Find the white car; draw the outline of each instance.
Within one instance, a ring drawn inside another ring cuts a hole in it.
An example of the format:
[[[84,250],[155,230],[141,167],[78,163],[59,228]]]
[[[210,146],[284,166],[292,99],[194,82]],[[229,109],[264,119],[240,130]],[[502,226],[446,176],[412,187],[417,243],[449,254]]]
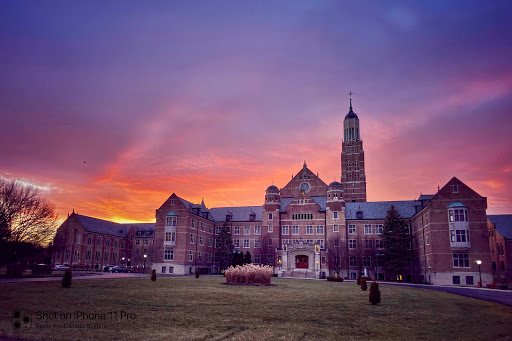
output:
[[[55,271],[65,271],[70,269],[70,267],[65,265],[57,265],[52,269]]]

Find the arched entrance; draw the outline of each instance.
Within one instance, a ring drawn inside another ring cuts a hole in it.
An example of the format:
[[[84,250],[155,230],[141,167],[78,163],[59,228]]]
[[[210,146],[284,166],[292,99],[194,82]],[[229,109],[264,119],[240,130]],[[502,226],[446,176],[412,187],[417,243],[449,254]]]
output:
[[[307,269],[309,263],[308,256],[304,255],[297,255],[295,258],[295,262],[296,268],[303,268]]]

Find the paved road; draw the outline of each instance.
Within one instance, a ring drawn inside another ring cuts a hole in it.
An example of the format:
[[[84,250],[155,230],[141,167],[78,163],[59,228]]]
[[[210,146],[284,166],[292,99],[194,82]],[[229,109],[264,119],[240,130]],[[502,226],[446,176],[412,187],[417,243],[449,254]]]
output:
[[[419,288],[440,291],[459,295],[493,302],[498,303],[509,306],[512,306],[512,291],[506,290],[488,289],[484,288],[464,287],[443,286],[427,285],[416,284],[400,283],[383,282],[379,282],[379,284],[392,285],[399,285]]]
[[[85,273],[77,272],[73,272],[73,280],[92,279],[98,279],[121,278],[149,277],[151,274],[131,273],[91,273],[83,272]],[[62,276],[57,276],[55,277],[26,278],[6,278],[0,279],[0,284],[3,283],[32,282],[37,282],[58,281],[62,280]]]

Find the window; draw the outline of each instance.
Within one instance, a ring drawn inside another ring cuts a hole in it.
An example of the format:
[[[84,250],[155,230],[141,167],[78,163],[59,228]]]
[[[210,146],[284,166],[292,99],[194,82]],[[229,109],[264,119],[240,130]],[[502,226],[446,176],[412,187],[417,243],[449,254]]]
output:
[[[283,227],[282,225],[282,234],[285,235],[289,235],[289,226],[284,225]]]
[[[352,239],[350,239],[349,242],[349,249],[356,249],[357,247],[356,240]]]
[[[171,260],[171,262],[174,258],[174,251],[172,250],[164,250],[164,260]]]
[[[457,268],[462,267],[469,267],[469,255],[467,254],[453,254],[453,266]]]
[[[100,260],[100,252],[98,251],[96,251],[95,256],[95,260],[98,261]]]
[[[257,264],[261,263],[261,255],[259,254],[255,254],[254,257],[254,263]]]
[[[193,251],[189,251],[189,262],[193,262]]]
[[[104,257],[104,261],[108,262],[109,258],[109,252],[105,252]]]
[[[324,226],[322,225],[317,225],[316,228],[316,234],[319,235],[323,235],[324,233]]]
[[[375,256],[375,266],[378,267],[382,267],[383,265],[383,261],[382,257],[377,256],[376,258]]]
[[[208,246],[210,249],[213,245],[213,239],[212,238],[208,238]]]
[[[366,249],[373,249],[373,240],[369,239],[371,240],[365,240],[365,245]]]
[[[335,224],[334,226],[333,224],[333,232],[339,232],[339,225]]]
[[[313,233],[313,226],[309,225],[307,226],[306,227],[306,234],[308,235],[312,235]]]
[[[268,239],[268,246],[273,246],[273,239]]]
[[[174,267],[169,267],[169,272],[170,274],[174,273]]]
[[[166,268],[164,265],[161,269],[161,273],[166,273]]]
[[[460,284],[460,276],[453,276],[453,284]]]
[[[244,235],[250,235],[250,226],[245,226],[244,229]]]
[[[97,245],[101,245],[101,237],[98,237],[97,240]]]
[[[450,209],[449,212],[449,221],[451,222],[464,221],[468,221],[467,216],[467,210],[465,209]]]
[[[431,255],[429,254],[427,254],[427,267],[430,268],[431,268]]]
[[[177,221],[177,217],[173,216],[167,216],[166,219],[166,226],[176,226]]]
[[[410,228],[409,224],[406,224],[405,227],[405,234],[410,234]]]
[[[274,255],[267,255],[267,262],[272,265],[274,262]]]
[[[235,226],[234,229],[234,235],[239,235],[240,233],[240,228],[239,226]]]
[[[75,260],[79,260],[80,256],[79,257],[79,252],[80,251],[76,250],[74,252],[74,258]]]
[[[334,214],[334,219],[337,219],[338,217],[338,212],[337,211],[333,212]]]
[[[199,245],[204,246],[204,240],[205,240],[204,236],[199,236]]]
[[[194,244],[194,234],[191,233],[190,236],[190,244]]]
[[[147,240],[144,240],[144,245],[147,245],[145,246],[149,245],[149,240],[145,239]]]
[[[284,245],[289,243],[289,239],[282,239],[282,249],[286,248],[284,247],[286,246]]]
[[[270,213],[268,215],[268,220],[273,220],[273,215],[274,214]]]
[[[118,247],[118,243],[117,238],[114,242],[114,248],[117,248]]]
[[[220,231],[221,227],[222,226],[216,226],[215,229],[215,234],[218,235]]]
[[[240,240],[238,239],[233,239],[233,247],[235,248],[239,248],[240,246]]]
[[[469,231],[467,230],[457,230],[455,231],[456,235],[456,241],[459,242],[469,242]]]
[[[378,239],[376,239],[375,242],[375,248],[378,249],[383,249],[383,245],[382,240]]]
[[[348,225],[348,233],[351,234],[355,234],[356,232],[356,225]]]
[[[256,248],[260,248],[261,246],[261,239],[255,239],[254,242],[254,247]]]
[[[382,234],[383,232],[383,226],[382,224],[378,224],[376,225],[375,226],[375,234]]]
[[[366,267],[370,267],[371,265],[371,257],[369,256],[364,256],[363,259],[363,266]]]
[[[207,262],[210,263],[212,262],[212,255],[213,254],[209,253],[207,255]]]
[[[466,285],[474,285],[474,281],[473,276],[466,276]]]
[[[334,238],[334,245],[335,247],[339,247],[339,242],[340,240],[336,238],[335,240]]]
[[[357,261],[356,257],[349,257],[349,266],[354,267],[358,266],[357,265]]]
[[[268,225],[268,232],[271,233],[273,232],[273,225]]]
[[[213,234],[213,225],[209,225],[208,228],[208,232],[211,234]]]
[[[316,244],[319,244],[320,248],[323,249],[324,249],[324,240],[322,239],[318,240],[316,240]]]
[[[327,257],[323,256],[321,258],[321,264],[326,264],[326,258]]]
[[[254,229],[254,234],[257,235],[261,235],[261,226],[255,226]]]
[[[426,235],[426,245],[430,245],[429,240],[429,233],[426,233],[425,237]]]
[[[370,225],[364,225],[364,234],[372,234],[372,226]]]
[[[292,226],[292,235],[298,235],[299,233],[299,226]]]
[[[191,219],[191,228],[194,229],[195,229],[195,220],[193,219]]]
[[[454,185],[452,186],[453,192],[454,193],[458,193],[458,185]]]
[[[198,262],[203,262],[204,260],[204,252],[198,252]]]
[[[140,245],[140,241],[138,238],[136,241],[136,245]]]
[[[204,232],[205,231],[205,227],[204,222],[201,222],[200,225],[200,230]]]
[[[243,247],[246,248],[250,248],[250,240],[248,239],[244,239],[243,242]]]
[[[406,245],[406,249],[409,250],[413,249],[412,248],[412,246],[411,242],[408,242]]]
[[[87,260],[91,260],[92,251],[88,250],[90,251],[86,251],[85,259]]]
[[[175,203],[175,199],[171,199],[171,205],[174,205]]]
[[[176,233],[174,232],[166,232],[165,235],[165,241],[168,242],[173,242],[175,241],[175,237]]]
[[[123,240],[121,245],[121,249],[122,247],[124,249],[126,245],[124,240]]]
[[[117,253],[113,253],[112,256],[112,260],[115,264],[117,261]]]

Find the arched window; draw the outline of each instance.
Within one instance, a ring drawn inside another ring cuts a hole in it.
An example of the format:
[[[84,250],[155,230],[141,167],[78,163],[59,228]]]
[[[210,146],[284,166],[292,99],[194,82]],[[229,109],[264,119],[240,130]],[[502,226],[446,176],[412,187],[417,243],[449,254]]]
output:
[[[110,246],[110,239],[106,239],[106,245],[107,247]]]
[[[81,238],[82,240],[81,236],[82,237],[81,233],[78,233],[76,238],[76,242],[77,244],[81,244]]]
[[[87,243],[90,244],[92,244],[92,236],[89,236],[88,239]]]
[[[101,237],[98,237],[97,240],[97,245],[101,245]]]

